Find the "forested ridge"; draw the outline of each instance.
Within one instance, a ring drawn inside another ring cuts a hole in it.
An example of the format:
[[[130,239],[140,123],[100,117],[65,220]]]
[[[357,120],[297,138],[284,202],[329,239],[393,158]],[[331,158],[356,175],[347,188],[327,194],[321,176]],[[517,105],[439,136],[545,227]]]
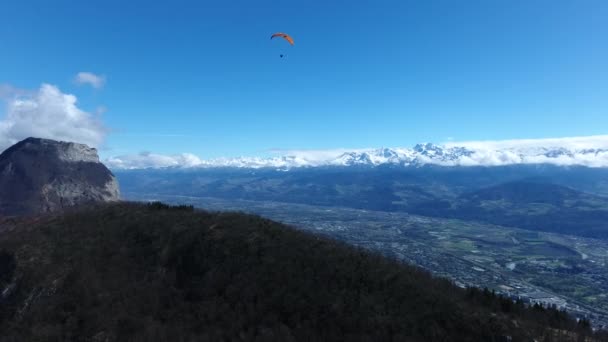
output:
[[[0,339],[6,341],[423,341],[488,341],[577,340],[593,335],[586,321],[577,322],[564,313],[551,308],[529,307],[498,296],[487,290],[459,289],[448,280],[435,278],[425,271],[331,240],[309,234],[257,216],[233,213],[199,211],[187,206],[173,207],[159,203],[147,204],[119,203],[88,208],[65,214],[37,218],[5,219],[0,224]]]

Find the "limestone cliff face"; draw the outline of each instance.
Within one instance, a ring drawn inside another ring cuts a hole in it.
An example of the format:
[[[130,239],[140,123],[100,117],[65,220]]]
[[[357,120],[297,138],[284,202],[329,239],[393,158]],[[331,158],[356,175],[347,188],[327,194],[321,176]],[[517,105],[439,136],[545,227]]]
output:
[[[27,138],[4,151],[0,156],[0,215],[17,215],[50,212],[77,205],[99,202],[117,201],[119,197],[119,191],[118,184],[113,174],[99,160],[96,149],[80,144],[35,138]]]

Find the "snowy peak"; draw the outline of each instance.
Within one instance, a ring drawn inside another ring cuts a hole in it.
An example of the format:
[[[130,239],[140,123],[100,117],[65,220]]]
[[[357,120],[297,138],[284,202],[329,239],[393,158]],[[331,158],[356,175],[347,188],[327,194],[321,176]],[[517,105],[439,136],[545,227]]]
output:
[[[266,158],[254,157],[227,158],[204,160],[190,154],[184,154],[173,156],[151,155],[123,156],[111,158],[105,162],[112,167],[119,169],[131,169],[156,167],[207,168],[218,167],[241,168],[272,168],[284,170],[301,167],[358,166],[376,167],[382,165],[389,165],[407,167],[418,167],[426,165],[453,166],[499,166],[519,164],[548,164],[566,166],[608,167],[608,136],[597,136],[595,137],[513,141],[451,143],[440,145],[429,143],[418,144],[411,148],[385,148],[344,151],[296,151],[279,156]]]
[[[416,155],[414,159],[414,164],[420,165],[429,164],[459,164],[459,160],[464,157],[470,157],[475,152],[464,147],[444,147],[430,143],[425,144],[417,144],[413,149]]]

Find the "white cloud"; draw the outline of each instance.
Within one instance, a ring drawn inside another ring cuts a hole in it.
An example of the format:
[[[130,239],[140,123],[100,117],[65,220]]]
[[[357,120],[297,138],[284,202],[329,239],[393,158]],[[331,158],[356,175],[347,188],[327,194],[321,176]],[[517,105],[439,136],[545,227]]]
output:
[[[495,141],[465,141],[459,142],[451,141],[444,144],[447,147],[463,147],[475,149],[495,149],[493,150],[506,149],[535,148],[555,148],[560,147],[570,149],[604,149],[608,148],[608,135],[598,135],[594,136],[574,137],[538,139],[497,140]]]
[[[28,137],[35,137],[83,143],[93,147],[99,147],[105,137],[107,130],[102,123],[91,114],[78,108],[77,99],[74,95],[62,93],[55,85],[43,84],[37,91],[27,92],[13,92],[5,98],[7,104],[5,117],[0,120],[0,152],[13,144]]]
[[[106,80],[105,76],[101,75],[97,75],[93,73],[89,72],[80,72],[74,77],[74,82],[80,85],[89,85],[96,89],[102,89],[105,84]]]
[[[116,169],[136,169],[153,168],[176,167],[192,167],[201,166],[205,163],[198,157],[189,153],[185,153],[174,155],[164,155],[147,152],[143,152],[135,155],[127,155],[112,157],[104,161],[104,162],[108,167]]]

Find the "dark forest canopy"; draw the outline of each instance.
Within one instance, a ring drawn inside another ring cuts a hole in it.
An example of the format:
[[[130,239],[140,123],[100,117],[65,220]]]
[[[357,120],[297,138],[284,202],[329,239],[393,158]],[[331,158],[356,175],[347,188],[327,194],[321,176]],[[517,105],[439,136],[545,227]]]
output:
[[[121,203],[77,211],[61,216],[5,221],[0,224],[0,286],[3,294],[0,303],[1,341],[156,341],[413,341],[433,340],[484,341],[574,340],[591,333],[587,322],[577,322],[562,312],[537,306],[529,308],[486,290],[460,289],[447,280],[432,277],[429,273],[341,243],[305,233],[257,216],[199,211],[187,206],[172,207],[158,203],[148,205]]]

